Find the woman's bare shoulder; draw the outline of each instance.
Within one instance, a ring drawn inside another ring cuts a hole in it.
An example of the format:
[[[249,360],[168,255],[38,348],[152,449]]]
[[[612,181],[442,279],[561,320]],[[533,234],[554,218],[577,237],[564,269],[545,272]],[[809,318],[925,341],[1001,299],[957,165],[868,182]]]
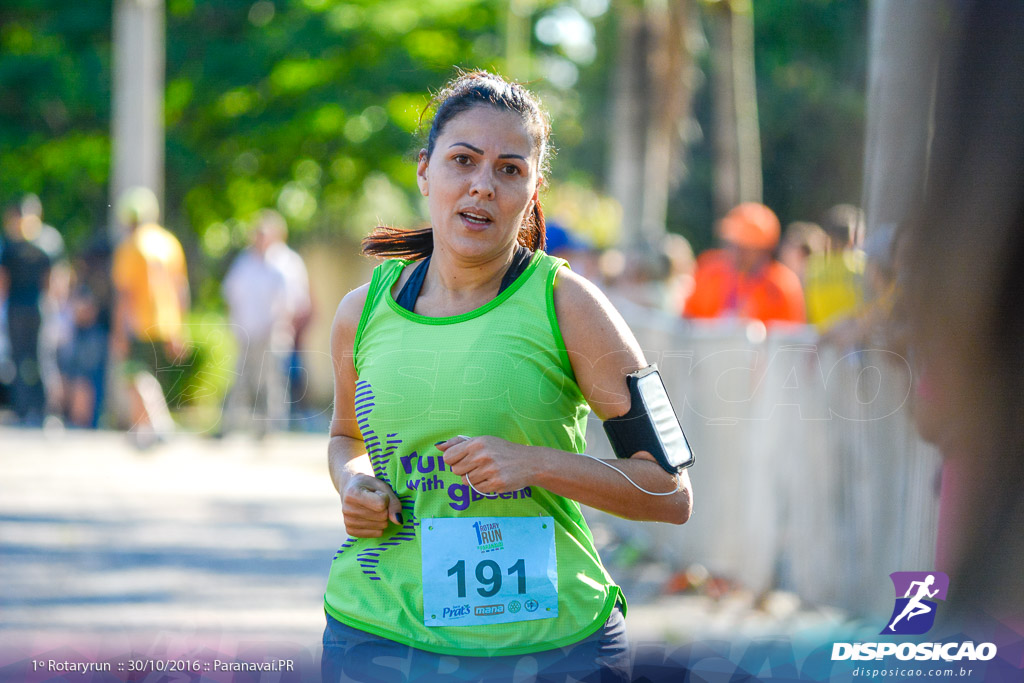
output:
[[[623,414],[629,409],[628,394],[625,390],[625,374],[644,367],[646,362],[637,340],[620,314],[600,289],[585,278],[563,267],[555,280],[554,299],[557,322],[578,384],[591,407],[601,419]]]
[[[615,307],[598,287],[584,277],[566,268],[561,268],[555,280],[554,301],[557,319],[568,350],[580,350],[573,347],[580,345],[588,347],[602,347],[605,352],[618,351],[636,344],[632,333]]]
[[[337,308],[332,325],[332,349],[339,342],[347,342],[350,349],[369,293],[370,283],[366,283],[350,291],[343,297]]]

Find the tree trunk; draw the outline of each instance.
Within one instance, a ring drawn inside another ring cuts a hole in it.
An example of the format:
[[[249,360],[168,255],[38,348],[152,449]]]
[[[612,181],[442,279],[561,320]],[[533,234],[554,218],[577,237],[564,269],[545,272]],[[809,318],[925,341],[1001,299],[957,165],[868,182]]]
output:
[[[114,45],[114,74],[112,142],[111,206],[116,206],[116,201],[127,188],[144,185],[155,192],[163,208],[163,181],[164,147],[163,106],[165,54],[164,0],[115,0],[113,33]],[[109,227],[111,236],[116,240],[121,234],[122,227],[117,225],[116,217],[111,216]]]
[[[761,153],[756,94],[754,55],[753,9],[750,0],[721,0],[710,5],[708,10],[712,29],[711,43],[713,120],[712,127],[714,159],[714,208],[716,216],[721,216],[742,201],[763,201]]]
[[[668,3],[625,2],[618,7],[619,23],[617,64],[613,74],[610,191],[623,208],[623,223],[618,244],[627,248],[658,245],[665,230],[669,194],[681,176],[681,123],[688,116],[692,90],[692,56],[686,41],[686,35],[693,12],[693,0],[676,0]]]
[[[618,49],[612,89],[612,122],[610,139],[609,176],[610,192],[622,207],[622,224],[619,237],[620,245],[633,244],[639,237],[639,226],[643,206],[646,103],[641,94],[647,89],[647,77],[644,56],[647,48],[648,40],[643,8],[636,3],[623,3],[618,12]]]

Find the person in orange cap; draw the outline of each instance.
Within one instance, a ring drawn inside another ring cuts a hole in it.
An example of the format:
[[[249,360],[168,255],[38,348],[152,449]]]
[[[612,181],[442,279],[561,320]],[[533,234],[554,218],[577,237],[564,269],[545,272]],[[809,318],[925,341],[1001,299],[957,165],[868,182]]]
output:
[[[690,318],[719,318],[732,317],[756,319],[766,322],[805,323],[804,299],[800,281],[796,274],[773,258],[772,252],[780,240],[780,223],[773,211],[763,204],[748,202],[735,207],[722,220],[718,229],[724,248],[704,252],[697,260],[694,291],[685,304],[683,315]]]

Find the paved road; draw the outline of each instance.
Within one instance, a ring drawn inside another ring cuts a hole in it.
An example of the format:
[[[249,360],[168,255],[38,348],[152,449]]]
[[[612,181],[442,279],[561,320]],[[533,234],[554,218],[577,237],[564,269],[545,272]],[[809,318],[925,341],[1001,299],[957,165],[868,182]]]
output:
[[[130,447],[122,434],[106,432],[44,433],[0,428],[0,644],[33,652],[64,644],[100,643],[97,647],[181,640],[219,644],[266,641],[298,644],[314,653],[324,622],[320,606],[330,558],[344,537],[337,498],[326,473],[324,436],[281,435],[259,444],[241,435],[220,442],[186,435],[141,455]],[[670,574],[667,567],[642,562],[616,568],[616,542],[595,514],[595,533],[630,600],[628,623],[633,641],[684,641],[716,635],[754,635],[797,630],[836,622],[835,612],[809,610],[786,598],[769,601],[766,609],[753,609],[753,596],[738,590],[717,601],[698,594],[664,598],[659,592]]]
[[[129,637],[146,641],[177,632],[203,638],[222,634],[316,644],[322,629],[321,598],[332,552],[344,540],[337,497],[325,472],[325,438],[290,436],[258,443],[243,437],[217,442],[184,435],[143,455],[131,449],[121,434],[72,432],[54,434],[6,429],[0,433],[0,639],[5,643],[80,642],[85,635],[113,642]]]

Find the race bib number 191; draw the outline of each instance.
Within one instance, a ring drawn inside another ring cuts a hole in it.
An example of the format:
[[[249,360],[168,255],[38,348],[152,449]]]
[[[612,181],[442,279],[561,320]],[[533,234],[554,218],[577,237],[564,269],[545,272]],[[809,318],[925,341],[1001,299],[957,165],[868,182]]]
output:
[[[558,591],[553,518],[549,517],[489,517],[485,518],[429,518],[421,520],[422,572],[425,626],[463,626],[504,623],[552,618],[558,616]]]

